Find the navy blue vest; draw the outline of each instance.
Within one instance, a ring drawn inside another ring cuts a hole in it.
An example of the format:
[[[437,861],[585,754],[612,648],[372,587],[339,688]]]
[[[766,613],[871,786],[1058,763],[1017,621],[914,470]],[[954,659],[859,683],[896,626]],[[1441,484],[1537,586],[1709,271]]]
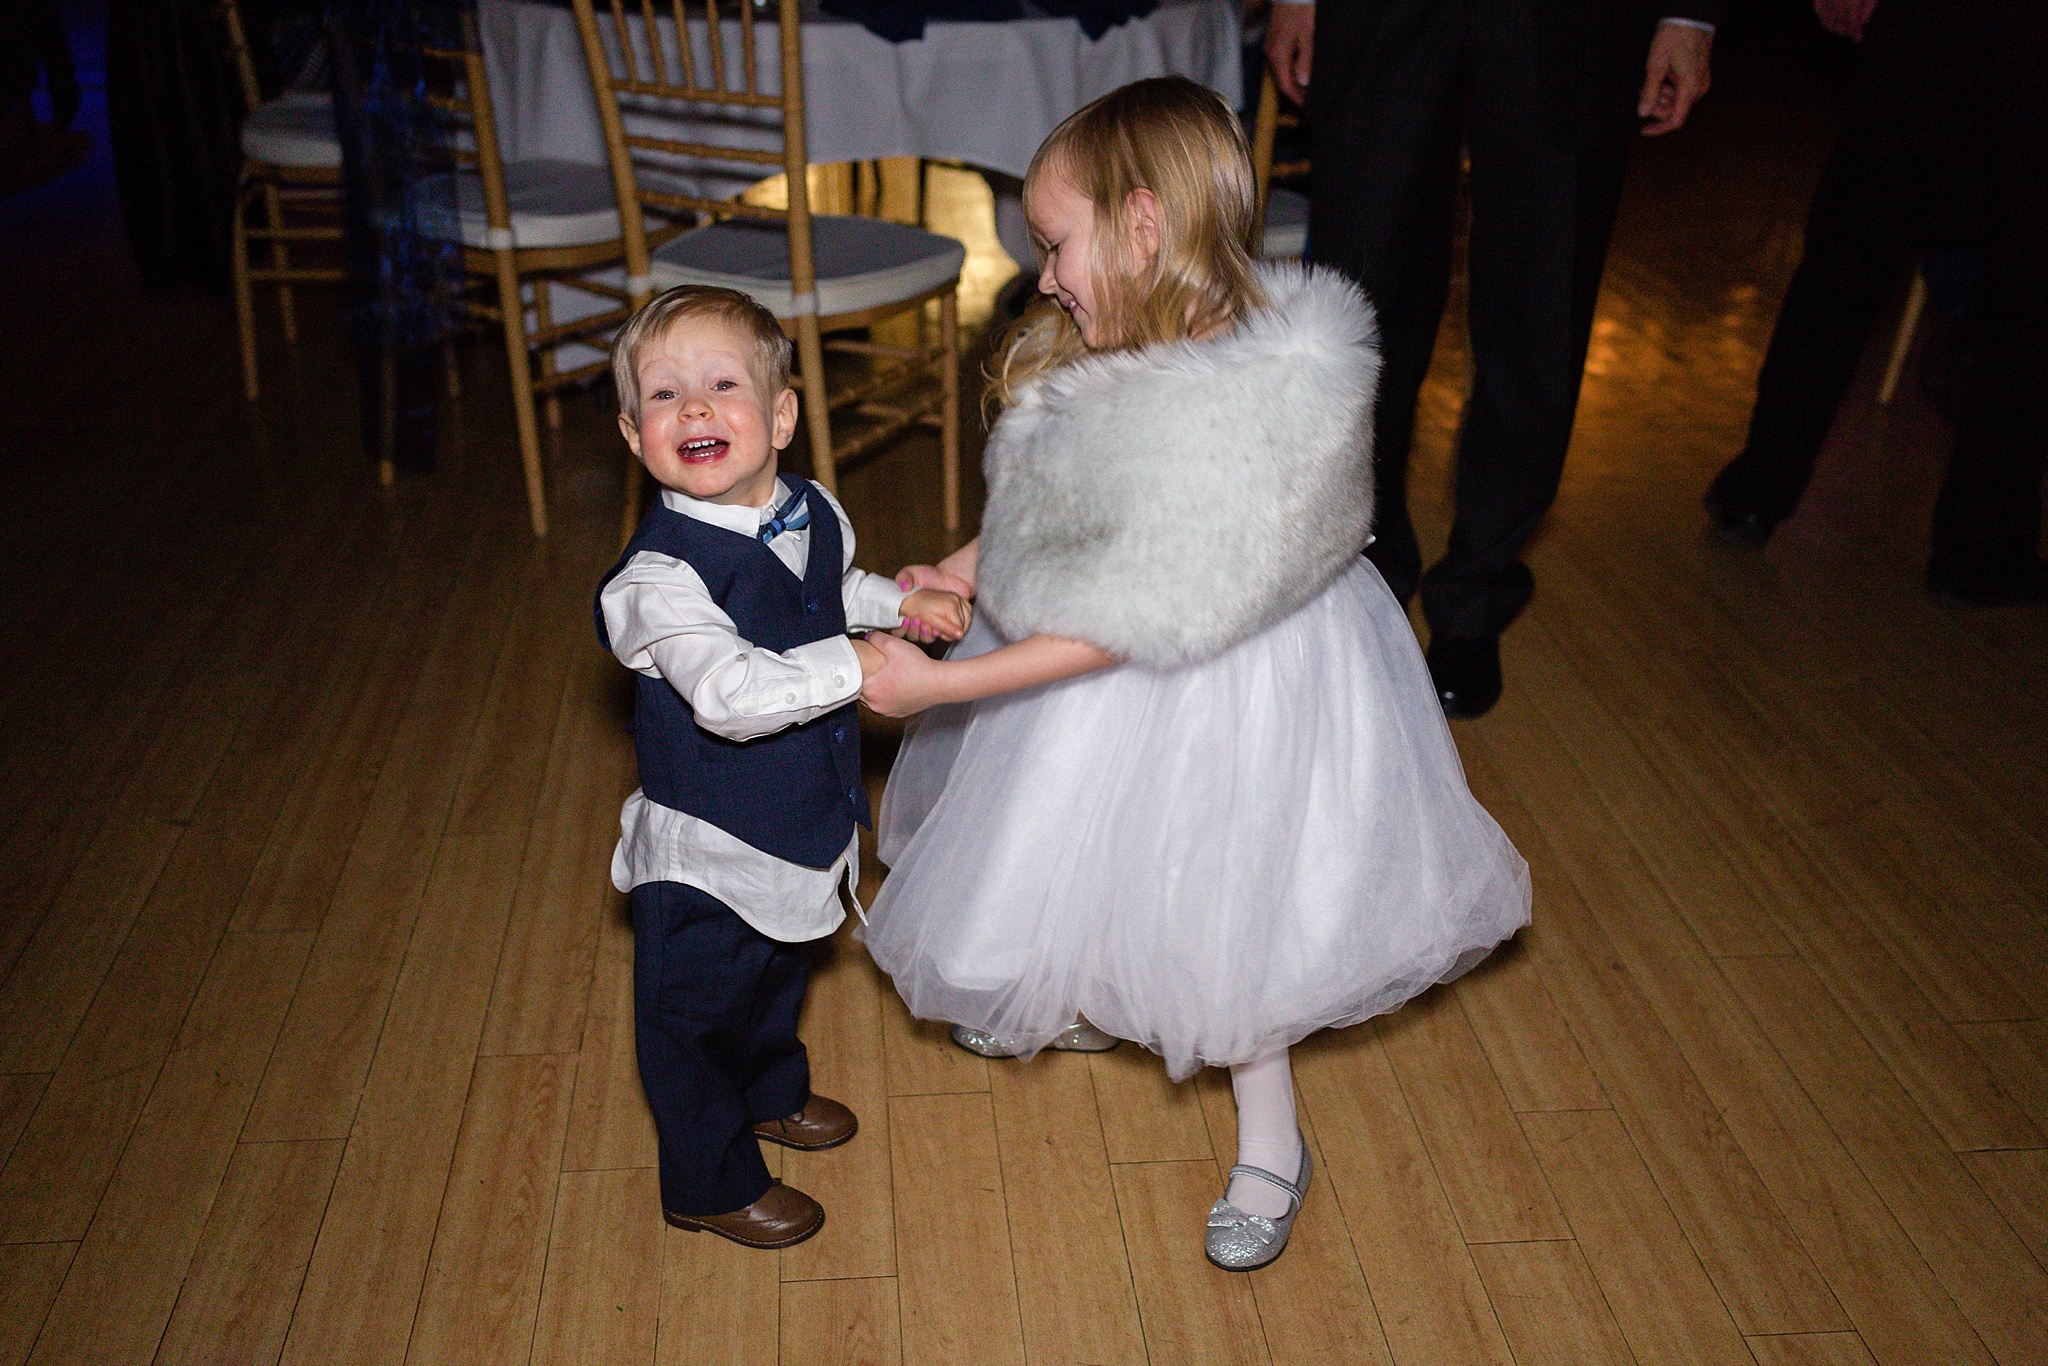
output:
[[[861,772],[856,704],[852,702],[802,725],[747,741],[730,741],[696,725],[690,706],[665,679],[640,675],[634,726],[641,787],[649,800],[708,822],[774,857],[813,868],[827,868],[847,849],[855,823],[871,823]],[[646,549],[679,559],[696,571],[719,607],[732,618],[742,639],[776,653],[847,632],[841,589],[844,550],[837,517],[818,490],[805,480],[784,476],[805,493],[811,520],[807,573],[799,580],[760,540],[674,512],[656,500],[618,561],[599,583],[596,623],[599,640],[611,649],[600,600],[605,587],[635,555]]]

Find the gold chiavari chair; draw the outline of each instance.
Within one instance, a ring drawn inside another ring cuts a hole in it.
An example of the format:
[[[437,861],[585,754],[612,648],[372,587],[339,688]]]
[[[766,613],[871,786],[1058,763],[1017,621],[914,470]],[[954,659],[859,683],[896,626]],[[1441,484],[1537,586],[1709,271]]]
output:
[[[966,249],[953,239],[876,218],[812,213],[804,122],[802,34],[797,0],[757,7],[746,0],[666,0],[659,15],[653,0],[640,0],[637,14],[610,0],[610,43],[591,0],[574,0],[623,217],[629,286],[636,304],[658,289],[684,284],[720,285],[746,291],[769,309],[794,339],[814,478],[835,492],[838,466],[885,444],[916,423],[936,426],[941,436],[942,517],[949,532],[959,525],[957,287]],[[705,178],[758,180],[778,168],[787,176],[787,206],[777,207],[702,193]],[[641,228],[641,211],[697,215],[701,225],[654,249]],[[918,344],[902,345],[843,335],[906,313],[920,319]],[[835,391],[827,389],[826,352],[861,358],[861,372]],[[775,91],[767,90],[761,63],[765,42],[757,27],[775,35],[780,75]],[[624,524],[629,536],[638,518],[638,469],[630,464]],[[932,300],[939,313],[937,344],[926,344],[921,318]]]
[[[625,247],[611,173],[606,167],[548,159],[506,160],[502,155],[494,107],[472,13],[461,15],[461,46],[424,52],[446,72],[427,97],[453,124],[451,141],[458,166],[451,185],[429,183],[418,192],[427,206],[453,205],[453,222],[441,222],[431,206],[419,215],[422,228],[459,245],[471,285],[463,304],[468,316],[498,330],[506,352],[531,525],[536,538],[547,534],[546,496],[535,397],[540,397],[550,427],[560,428],[559,391],[605,372],[610,362],[605,356],[565,370],[556,363],[562,346],[576,343],[606,352],[609,334],[631,314],[632,302],[625,288],[593,278],[593,273],[625,260]],[[556,320],[557,301],[580,297],[579,317]],[[664,242],[676,229],[658,226],[652,239]]]
[[[1269,259],[1300,258],[1307,246],[1309,199],[1293,189],[1273,186],[1273,180],[1307,175],[1311,168],[1307,159],[1274,164],[1275,149],[1280,126],[1299,127],[1300,117],[1291,110],[1284,111],[1275,79],[1269,67],[1265,69],[1255,120],[1252,149],[1258,199],[1259,221],[1263,224],[1261,255]]]
[[[347,273],[340,266],[308,267],[291,263],[290,242],[339,242],[342,157],[330,96],[315,92],[289,92],[274,101],[263,100],[237,0],[219,0],[218,10],[244,101],[245,115],[241,133],[243,164],[231,222],[231,270],[247,399],[259,398],[253,285],[276,284],[284,335],[289,344],[298,339],[292,284],[342,281]],[[268,243],[268,267],[251,266],[251,242]],[[249,214],[260,201],[264,211],[263,224],[251,227]]]

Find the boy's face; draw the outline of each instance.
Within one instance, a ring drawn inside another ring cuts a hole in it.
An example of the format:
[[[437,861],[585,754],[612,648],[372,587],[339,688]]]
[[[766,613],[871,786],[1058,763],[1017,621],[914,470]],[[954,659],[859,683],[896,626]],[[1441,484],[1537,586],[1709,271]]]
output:
[[[637,423],[622,412],[619,425],[630,448],[661,486],[705,501],[738,506],[765,506],[776,493],[777,453],[793,438],[798,414],[797,396],[790,387],[770,396],[755,370],[757,350],[752,338],[739,328],[714,318],[686,318],[645,343],[638,358],[639,417]]]

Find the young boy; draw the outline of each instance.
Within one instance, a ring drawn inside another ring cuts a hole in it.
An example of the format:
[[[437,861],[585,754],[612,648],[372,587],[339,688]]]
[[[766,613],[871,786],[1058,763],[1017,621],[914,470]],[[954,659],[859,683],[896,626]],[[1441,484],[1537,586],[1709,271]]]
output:
[[[857,880],[857,825],[870,822],[859,758],[856,701],[864,678],[882,666],[881,653],[848,629],[895,629],[912,617],[918,634],[958,638],[968,623],[966,602],[936,589],[907,593],[887,579],[852,568],[853,533],[836,501],[805,479],[778,476],[778,454],[795,432],[799,403],[788,383],[793,348],[771,314],[742,293],[685,286],[658,295],[622,329],[612,354],[625,440],[663,491],[597,592],[599,640],[639,677],[635,729],[641,788],[625,802],[612,879],[631,895],[635,938],[635,1031],[640,1073],[657,1123],[663,1215],[675,1227],[709,1230],[752,1248],[786,1248],[815,1234],[825,1214],[813,1198],[770,1179],[757,1139],[813,1151],[851,1139],[858,1122],[844,1104],[810,1093],[806,1050],[795,1033],[815,942],[843,922],[840,888]]]

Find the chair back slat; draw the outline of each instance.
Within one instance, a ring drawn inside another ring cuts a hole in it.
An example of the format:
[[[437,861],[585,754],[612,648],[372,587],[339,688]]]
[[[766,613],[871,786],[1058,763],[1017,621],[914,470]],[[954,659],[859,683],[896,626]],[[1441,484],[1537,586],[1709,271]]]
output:
[[[630,41],[630,31],[621,0],[610,0],[610,7],[614,20],[615,32],[618,36],[628,79],[638,82],[641,76],[638,54],[632,47]]]
[[[664,46],[660,40],[653,0],[641,0],[641,16],[656,83],[664,85],[669,84]],[[692,59],[688,45],[684,43],[681,53],[681,62],[685,82],[693,84]],[[620,30],[621,43],[627,41],[628,36],[623,26]]]
[[[723,94],[731,88],[727,78],[723,44],[723,27],[717,8],[716,0],[704,0],[707,40],[712,70],[711,88]],[[743,0],[740,27],[745,30],[752,23]],[[687,41],[687,28],[679,22],[678,29],[679,36]],[[679,15],[683,7],[682,0],[677,0]]]
[[[216,9],[224,28],[230,57],[235,68],[244,103],[244,114],[252,113],[262,102],[261,90],[237,0],[221,0]]]
[[[786,222],[790,231],[792,285],[800,295],[815,292],[802,107],[802,37],[798,0],[779,0],[775,11],[758,13],[752,0],[720,7],[718,0],[669,0],[657,19],[650,0],[641,0],[641,16],[628,17],[624,0],[609,0],[613,32],[603,33],[596,0],[572,0],[605,134],[608,158],[622,211],[629,281],[636,305],[647,297],[650,261],[643,210],[708,219],[739,217]],[[787,207],[767,208],[696,192],[704,181],[755,179],[780,166],[790,183]],[[764,93],[763,51],[754,24],[776,25],[783,76],[779,93]],[[635,49],[642,36],[655,55],[673,38],[678,60],[656,56],[651,74]],[[662,136],[658,124],[672,116],[677,136]],[[736,24],[737,45],[725,25]]]
[[[758,69],[754,35],[754,25],[747,13],[751,0],[740,0],[743,10],[742,21],[739,26],[742,54],[743,78],[743,90],[749,94],[758,94]]]

